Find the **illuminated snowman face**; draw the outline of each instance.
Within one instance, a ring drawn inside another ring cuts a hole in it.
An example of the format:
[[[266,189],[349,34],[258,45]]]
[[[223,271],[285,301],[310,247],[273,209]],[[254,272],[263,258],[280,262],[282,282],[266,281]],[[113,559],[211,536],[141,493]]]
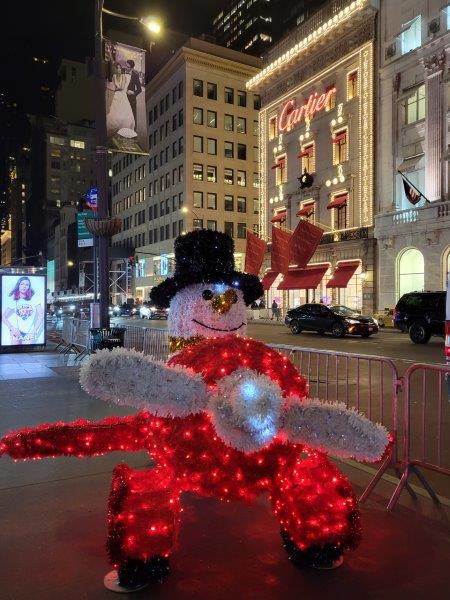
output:
[[[171,301],[170,306],[168,328],[170,336],[187,339],[195,336],[208,337],[222,337],[231,333],[244,335],[246,331],[246,308],[242,291],[231,286],[221,283],[219,284],[193,284],[179,291]]]

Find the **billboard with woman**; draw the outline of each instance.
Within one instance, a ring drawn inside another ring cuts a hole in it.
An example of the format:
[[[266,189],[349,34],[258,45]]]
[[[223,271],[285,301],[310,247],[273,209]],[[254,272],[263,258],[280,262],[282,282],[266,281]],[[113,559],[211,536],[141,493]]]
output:
[[[41,345],[45,343],[45,328],[46,298],[45,275],[22,275],[1,275],[0,279],[1,285],[1,346],[12,346]]]

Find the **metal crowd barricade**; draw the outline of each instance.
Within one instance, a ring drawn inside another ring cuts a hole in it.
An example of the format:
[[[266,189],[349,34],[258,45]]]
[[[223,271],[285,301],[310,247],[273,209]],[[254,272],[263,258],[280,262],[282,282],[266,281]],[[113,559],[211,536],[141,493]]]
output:
[[[167,330],[155,328],[145,328],[145,333],[143,345],[143,351],[145,355],[150,355],[159,360],[167,360],[169,353],[168,334]]]
[[[125,326],[124,347],[130,349],[134,349],[138,351],[143,351],[144,347],[145,327],[133,326]]]
[[[61,332],[61,338],[59,343],[56,348],[58,350],[63,354],[67,354],[72,349],[73,331],[73,318],[67,317],[63,319],[63,324]]]
[[[450,448],[448,442],[448,434],[450,422],[450,406],[448,392],[448,379],[450,375],[450,366],[446,365],[420,364],[413,364],[406,372],[402,379],[404,392],[403,421],[403,452],[400,467],[401,472],[397,486],[392,495],[388,505],[388,509],[393,509],[404,487],[408,485],[408,481],[411,474],[416,475],[433,500],[439,504],[439,499],[431,483],[430,477],[434,478],[433,485],[438,486],[443,482],[439,476],[450,477]],[[426,479],[420,469],[428,469],[431,473]],[[448,479],[445,479],[445,492],[448,493]],[[444,438],[444,430],[447,434],[447,439]]]
[[[74,351],[78,353],[77,360],[83,357],[89,353],[89,328],[90,324],[88,320],[76,319],[72,319],[72,336],[71,347]]]

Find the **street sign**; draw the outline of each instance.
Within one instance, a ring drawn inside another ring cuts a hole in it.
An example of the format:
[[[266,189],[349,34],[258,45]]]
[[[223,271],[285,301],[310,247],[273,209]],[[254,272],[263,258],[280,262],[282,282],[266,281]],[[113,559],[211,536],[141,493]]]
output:
[[[77,213],[77,225],[78,243],[78,247],[86,247],[93,246],[93,237],[86,227],[85,223],[85,219],[92,218],[94,217],[92,211],[85,211]]]
[[[85,202],[87,207],[95,211],[97,208],[98,192],[97,187],[92,187],[90,188],[89,188],[85,195]]]

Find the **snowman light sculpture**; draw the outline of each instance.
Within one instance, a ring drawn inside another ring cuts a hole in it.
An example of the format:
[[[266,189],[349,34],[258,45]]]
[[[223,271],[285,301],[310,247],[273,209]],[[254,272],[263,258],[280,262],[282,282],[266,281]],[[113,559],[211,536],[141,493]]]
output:
[[[85,391],[98,398],[143,409],[135,416],[49,425],[11,433],[0,441],[0,452],[16,458],[40,458],[59,455],[92,456],[115,450],[132,451],[147,450],[157,466],[144,470],[133,470],[122,464],[114,469],[108,514],[108,553],[115,570],[105,577],[105,585],[116,591],[130,591],[167,576],[169,557],[175,545],[180,522],[182,492],[187,491],[228,501],[253,499],[268,492],[273,513],[280,525],[283,543],[294,565],[327,569],[340,565],[344,551],[357,545],[360,536],[359,513],[350,483],[326,457],[326,453],[368,461],[380,460],[388,441],[387,430],[342,405],[323,403],[307,397],[307,384],[287,357],[256,341],[245,337],[246,307],[264,293],[258,277],[234,271],[233,240],[225,234],[202,229],[179,237],[175,242],[175,273],[150,292],[155,305],[170,307],[169,338],[172,355],[166,364],[132,350],[98,351],[81,370],[80,381]]]

